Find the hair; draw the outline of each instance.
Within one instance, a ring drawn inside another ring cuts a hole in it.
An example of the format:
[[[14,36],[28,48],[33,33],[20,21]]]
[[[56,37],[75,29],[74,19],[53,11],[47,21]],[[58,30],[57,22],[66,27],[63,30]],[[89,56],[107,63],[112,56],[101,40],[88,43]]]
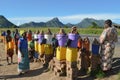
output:
[[[44,35],[44,31],[42,29],[40,32],[41,35]]]
[[[23,37],[27,32],[25,30],[22,34]]]
[[[7,30],[7,34],[11,34],[11,31],[9,30]]]
[[[52,33],[50,29],[48,27],[46,34],[48,34],[52,35]]]
[[[64,30],[64,29],[61,28],[59,32],[59,34],[66,34]]]
[[[105,21],[106,25],[107,23],[109,27],[112,27],[112,21],[109,19]]]

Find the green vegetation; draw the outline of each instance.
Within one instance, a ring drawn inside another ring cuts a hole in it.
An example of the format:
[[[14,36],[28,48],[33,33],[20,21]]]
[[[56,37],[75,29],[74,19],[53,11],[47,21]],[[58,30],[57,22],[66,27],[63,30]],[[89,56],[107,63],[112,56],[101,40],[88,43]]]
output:
[[[94,22],[92,22],[92,25],[87,28],[103,28],[99,26],[98,25],[98,24]]]
[[[118,79],[116,80],[120,80],[120,71],[118,74]]]
[[[100,35],[102,33],[103,29],[101,28],[78,28],[78,32],[81,34],[85,34],[94,35],[92,34],[96,35]],[[40,30],[44,30],[42,31],[46,32],[48,28],[46,27],[44,28],[17,28],[17,29],[22,30],[26,30],[26,31],[30,29],[31,30],[35,32],[35,31]],[[52,27],[50,28],[53,33],[58,33],[60,28],[54,28]],[[16,28],[0,28],[0,32],[3,30],[7,31],[5,30],[10,29],[12,31],[16,29]],[[67,33],[71,31],[71,28],[64,28],[65,32]],[[120,36],[120,29],[118,29],[118,33]]]

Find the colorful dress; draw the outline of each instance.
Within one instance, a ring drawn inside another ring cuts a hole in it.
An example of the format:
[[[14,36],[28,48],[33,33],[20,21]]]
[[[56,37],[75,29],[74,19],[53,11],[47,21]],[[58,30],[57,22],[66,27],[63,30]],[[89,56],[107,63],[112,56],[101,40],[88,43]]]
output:
[[[29,70],[30,68],[29,63],[28,50],[28,44],[27,39],[21,38],[20,38],[18,42],[18,49],[19,47],[18,54],[18,72],[24,72]],[[24,57],[20,57],[22,56],[21,53],[25,56]]]
[[[14,44],[13,40],[11,36],[6,36],[6,47],[7,57],[12,57],[14,53]]]
[[[43,40],[44,42],[44,35],[42,34],[38,34],[38,53],[41,55],[43,55],[45,50],[44,47]]]
[[[15,33],[14,38],[15,42],[15,46],[16,54],[18,54],[18,41],[20,37],[19,33]]]
[[[81,54],[81,68],[87,70],[88,70],[88,69],[90,66],[90,43],[88,38],[87,42],[85,39],[82,44],[83,48]]]
[[[27,35],[28,47],[29,48],[31,47],[29,46],[32,39],[32,32],[28,32]]]
[[[34,37],[34,41],[35,39],[34,43],[34,47],[36,52],[38,52],[38,36],[35,32]]]
[[[112,68],[112,64],[111,66],[112,62],[112,58],[114,53],[115,46],[115,42],[119,41],[118,40],[117,35],[117,30],[113,27],[108,27],[110,28],[106,28],[102,33],[100,37],[101,49],[100,55],[101,57],[101,67],[103,71],[109,70]]]

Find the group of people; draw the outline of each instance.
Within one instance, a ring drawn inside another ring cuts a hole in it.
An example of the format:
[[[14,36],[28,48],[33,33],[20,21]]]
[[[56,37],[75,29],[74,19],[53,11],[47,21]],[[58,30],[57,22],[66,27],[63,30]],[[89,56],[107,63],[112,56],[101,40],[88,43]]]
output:
[[[48,44],[52,46],[53,50],[53,56],[56,56],[56,49],[59,45],[58,43],[58,39],[56,38],[56,34],[53,34],[50,29],[45,33],[41,30],[40,32],[38,29],[38,31],[34,33],[30,30],[29,31],[25,31],[20,35],[18,30],[16,29],[14,33],[11,34],[11,31],[9,30],[6,31],[6,35],[5,32],[1,35],[4,36],[5,36],[6,44],[5,42],[6,47],[7,61],[8,64],[10,64],[9,60],[9,56],[11,59],[11,63],[13,63],[13,55],[15,51],[18,56],[18,70],[20,73],[21,76],[22,72],[26,72],[29,71],[30,67],[30,59],[35,58],[35,56],[39,51],[37,47],[36,49],[36,45],[38,44],[42,45],[43,44]],[[101,48],[100,53],[99,53],[101,57],[101,68],[103,71],[107,71],[111,69],[112,67],[112,59],[114,52],[115,46],[115,42],[119,41],[118,40],[117,36],[117,31],[112,25],[112,21],[110,20],[106,20],[104,24],[104,29],[100,37],[99,36],[99,41]],[[77,48],[79,49],[83,48],[82,51],[89,51],[90,45],[91,44],[85,44],[81,46],[82,43],[90,43],[89,39],[87,38],[86,37],[83,41],[79,34],[77,30],[77,27],[73,26],[70,33],[72,34],[76,34],[78,35],[78,39]],[[68,39],[67,40],[67,44],[66,42],[64,46],[67,47],[72,46],[72,40]],[[67,36],[67,35],[64,30],[65,29],[60,29],[59,33],[57,34],[62,34]],[[53,36],[51,37],[45,36],[47,35],[45,34]]]

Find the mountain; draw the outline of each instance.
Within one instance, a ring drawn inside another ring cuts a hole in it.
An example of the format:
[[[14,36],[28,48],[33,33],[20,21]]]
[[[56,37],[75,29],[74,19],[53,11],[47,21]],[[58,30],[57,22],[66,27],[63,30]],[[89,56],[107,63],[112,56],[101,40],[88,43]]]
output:
[[[74,24],[69,23],[65,24],[67,26],[65,27],[69,27],[76,26]]]
[[[9,28],[18,27],[12,23],[4,17],[5,16],[0,15],[0,28]]]
[[[85,28],[91,26],[93,22],[97,24],[98,26],[103,27],[104,25],[104,20],[98,20],[91,18],[86,18],[82,20],[82,21],[77,24],[70,24],[72,23],[63,24],[62,21],[61,23],[57,17],[54,18],[46,22],[31,22],[20,25],[20,27],[69,27],[76,26],[81,28]]]
[[[20,25],[20,27],[64,27],[65,26],[62,22],[61,23],[57,17],[55,18],[54,18],[46,22],[38,22],[40,23],[36,22],[31,22]]]
[[[65,26],[62,22],[61,23],[57,17],[55,18],[54,18],[51,20],[47,22],[46,23],[46,27],[64,27]]]
[[[80,23],[76,24],[76,26],[83,28],[90,26],[92,26],[92,23],[95,22],[98,26],[103,27],[104,25],[104,20],[98,20],[91,18],[87,18],[83,19]]]
[[[31,22],[20,25],[20,27],[69,27],[76,26],[81,28],[85,28],[93,25],[93,23],[100,27],[103,27],[104,25],[104,21],[106,20],[98,20],[91,18],[85,18],[80,22],[77,24],[70,24],[72,23],[63,24],[62,21],[61,23],[57,17],[54,18],[46,22]],[[117,24],[115,23],[113,22],[113,24]]]
[[[19,26],[22,27],[43,27],[47,25],[43,22],[35,23],[37,22],[28,22],[30,23],[26,23]]]

